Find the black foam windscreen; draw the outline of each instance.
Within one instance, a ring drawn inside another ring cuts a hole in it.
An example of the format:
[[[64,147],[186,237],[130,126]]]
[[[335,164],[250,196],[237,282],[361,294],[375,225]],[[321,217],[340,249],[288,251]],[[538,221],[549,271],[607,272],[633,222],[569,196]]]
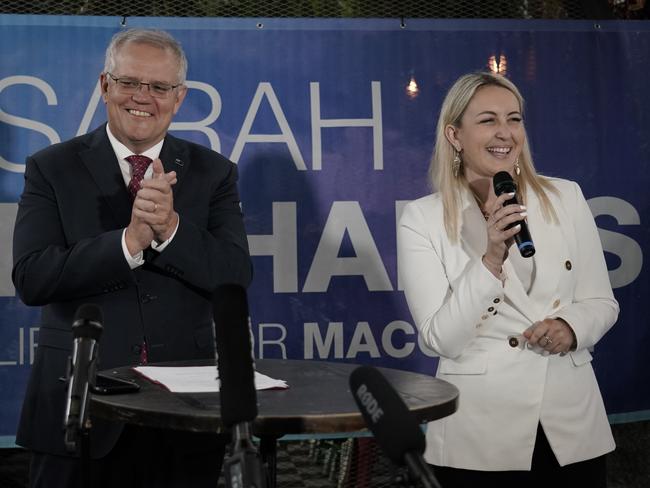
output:
[[[249,312],[246,291],[242,286],[232,284],[218,286],[213,296],[213,315],[215,327],[215,337],[220,386],[221,417],[225,426],[229,427],[237,423],[253,421],[257,414],[257,402],[254,378],[254,364],[253,360],[251,334],[249,326]]]
[[[512,177],[508,172],[504,171],[500,171],[493,176],[493,185],[495,193],[498,196],[504,193],[509,193],[516,192],[517,187]]]
[[[385,454],[396,464],[405,465],[405,453],[412,452],[423,454],[425,447],[425,440],[424,435],[416,419],[397,392],[378,369],[368,366],[361,366],[353,371],[349,379],[351,392],[365,420],[366,424],[373,434]]]
[[[102,325],[103,321],[103,315],[99,306],[95,304],[90,303],[88,304],[84,304],[78,307],[73,320],[72,329],[73,338],[89,338],[98,341],[101,336],[103,329]]]

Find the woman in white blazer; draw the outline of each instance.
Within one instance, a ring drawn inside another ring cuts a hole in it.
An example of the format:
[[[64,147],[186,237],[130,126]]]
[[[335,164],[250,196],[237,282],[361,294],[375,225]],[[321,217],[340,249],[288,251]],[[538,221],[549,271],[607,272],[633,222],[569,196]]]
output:
[[[523,98],[513,83],[498,74],[478,73],[463,76],[452,86],[444,101],[438,122],[436,143],[430,174],[437,192],[406,205],[398,229],[398,257],[408,304],[421,336],[440,357],[437,376],[457,386],[460,392],[458,412],[428,425],[425,458],[433,466],[445,488],[457,486],[555,486],[606,487],[605,456],[615,446],[591,362],[590,350],[616,321],[619,306],[614,299],[596,226],[579,186],[575,182],[539,176],[534,168],[522,118]],[[523,259],[512,239],[519,229],[508,225],[526,220],[537,252],[531,257]],[[503,205],[513,194],[494,195],[493,175],[506,170],[516,182],[519,204]]]

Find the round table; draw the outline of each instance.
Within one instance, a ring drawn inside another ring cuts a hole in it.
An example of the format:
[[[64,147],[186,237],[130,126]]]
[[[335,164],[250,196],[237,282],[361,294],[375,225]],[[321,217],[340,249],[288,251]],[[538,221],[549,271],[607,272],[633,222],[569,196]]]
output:
[[[354,364],[304,360],[261,359],[256,361],[256,370],[272,378],[285,380],[290,388],[257,391],[258,415],[253,424],[253,433],[261,439],[261,454],[269,469],[270,486],[275,484],[275,447],[277,439],[288,434],[323,434],[359,431],[367,427],[350,391],[348,380],[351,372],[359,366]],[[102,372],[120,378],[136,381],[142,389],[137,393],[114,395],[92,395],[90,415],[110,420],[151,427],[207,432],[223,432],[218,393],[173,393],[139,375],[129,366]],[[409,409],[421,423],[438,419],[453,413],[457,409],[458,393],[456,387],[444,381],[427,375],[386,368],[378,368],[400,395]],[[214,365],[214,360],[166,363],[160,366],[191,366]]]

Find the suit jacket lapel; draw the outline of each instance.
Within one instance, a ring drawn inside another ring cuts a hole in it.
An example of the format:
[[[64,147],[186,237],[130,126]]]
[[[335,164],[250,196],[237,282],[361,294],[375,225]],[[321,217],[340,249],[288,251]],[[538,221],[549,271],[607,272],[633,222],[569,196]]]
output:
[[[480,259],[483,255],[487,247],[487,237],[485,220],[476,202],[469,192],[465,192],[463,198],[461,216],[461,244],[466,253],[472,257]]]
[[[546,318],[548,310],[554,299],[561,275],[561,268],[558,262],[558,257],[566,254],[561,233],[556,225],[547,223],[544,219],[538,197],[533,192],[529,192],[527,199],[527,223],[535,246],[536,252],[532,258],[536,270],[530,293],[527,293],[518,277],[510,259],[504,263],[504,269],[508,277],[504,286],[504,292],[507,298],[512,304],[516,308],[532,322]],[[509,252],[520,252],[514,245]]]
[[[177,175],[177,183],[171,187],[175,199],[184,180],[184,176],[188,170],[190,165],[190,159],[187,145],[180,140],[168,134],[161,150],[160,156],[165,172],[175,171]]]
[[[504,264],[503,268],[507,278],[504,283],[504,293],[506,300],[532,323],[540,319],[539,312],[539,307],[529,296],[526,291],[509,259]],[[513,245],[509,252],[519,252],[517,248]]]
[[[487,237],[485,220],[478,206],[469,192],[465,192],[463,197],[462,210],[461,244],[467,255],[481,260],[487,246]],[[539,308],[526,292],[510,261],[506,260],[503,267],[507,277],[504,284],[504,294],[507,301],[522,314],[532,322],[539,320]],[[530,197],[529,202],[529,208],[535,209],[534,216],[529,217],[529,222],[532,218],[533,225],[543,230],[538,234],[544,234],[544,223],[539,212],[539,205],[536,197]],[[546,255],[552,250],[548,249],[541,255],[545,257],[541,261],[536,254],[534,258],[537,266],[544,266]],[[509,252],[519,252],[514,245]],[[539,245],[548,245],[542,238]],[[533,235],[533,240],[537,247],[536,235]],[[542,225],[538,225],[540,220]]]
[[[547,223],[544,219],[541,210],[539,198],[531,192],[528,198],[528,205],[529,211],[528,222],[529,228],[536,250],[534,257],[537,275],[531,291],[531,296],[536,304],[540,314],[545,318],[547,311],[557,297],[557,290],[564,271],[562,257],[568,255],[568,248],[560,225]],[[556,212],[561,210],[555,205]]]
[[[108,138],[104,124],[89,135],[88,149],[80,151],[79,155],[85,166],[90,173],[98,188],[102,198],[110,209],[118,226],[127,226],[130,219],[132,204],[123,179],[115,154]]]

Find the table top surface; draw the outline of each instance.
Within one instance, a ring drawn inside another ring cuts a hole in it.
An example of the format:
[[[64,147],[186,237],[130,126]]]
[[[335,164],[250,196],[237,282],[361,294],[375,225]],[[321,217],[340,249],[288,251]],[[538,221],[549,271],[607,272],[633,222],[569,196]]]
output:
[[[257,390],[258,414],[252,428],[256,435],[280,437],[286,434],[322,434],[359,431],[365,428],[365,423],[350,391],[348,382],[350,373],[359,366],[355,364],[302,360],[256,359],[256,370],[275,379],[285,380],[289,385],[289,389]],[[113,395],[92,395],[90,415],[110,420],[146,426],[205,432],[221,432],[219,393],[173,393],[139,375],[128,366],[102,372],[124,379],[132,380],[140,385],[140,391],[136,393]],[[453,413],[457,409],[458,393],[456,387],[442,380],[426,375],[393,369],[378,368],[405,401],[409,409],[420,422],[433,421]],[[211,365],[215,361],[193,361],[192,366]],[[164,365],[190,365],[187,363],[168,363]]]

